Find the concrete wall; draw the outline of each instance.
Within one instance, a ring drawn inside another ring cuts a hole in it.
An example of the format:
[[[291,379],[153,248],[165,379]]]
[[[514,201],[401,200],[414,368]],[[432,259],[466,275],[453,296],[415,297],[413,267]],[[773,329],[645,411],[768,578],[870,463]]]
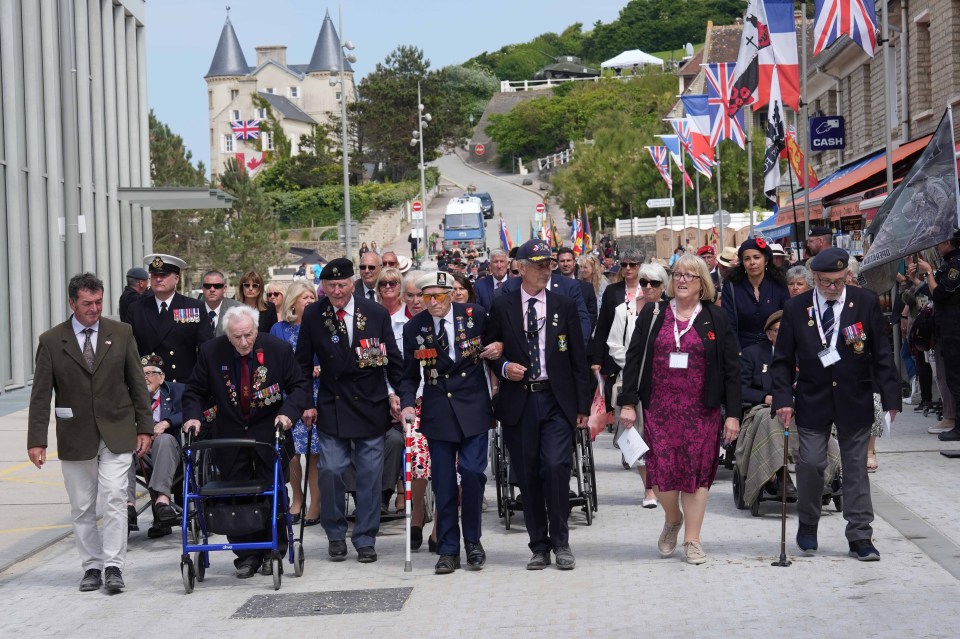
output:
[[[144,18],[144,0],[1,0],[0,5],[0,245],[4,249],[0,259],[6,286],[0,288],[0,387],[22,385],[33,376],[33,352],[40,333],[69,317],[66,287],[69,277],[82,271],[93,271],[105,282],[104,313],[115,315],[127,268],[141,265],[143,255],[152,251],[152,222],[149,210],[117,200],[117,187],[150,186]]]

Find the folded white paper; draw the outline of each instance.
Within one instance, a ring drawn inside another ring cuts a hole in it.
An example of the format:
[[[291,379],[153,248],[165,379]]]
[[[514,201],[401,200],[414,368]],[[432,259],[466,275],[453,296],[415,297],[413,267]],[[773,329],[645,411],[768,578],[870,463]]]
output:
[[[63,419],[71,418],[74,416],[71,408],[67,407],[56,407],[55,410],[56,417]]]
[[[640,435],[636,428],[629,428],[622,431],[617,443],[624,458],[628,465],[632,465],[638,461],[642,455],[646,453],[649,449]]]
[[[891,436],[891,420],[890,411],[884,413],[884,424],[883,433],[885,437]]]

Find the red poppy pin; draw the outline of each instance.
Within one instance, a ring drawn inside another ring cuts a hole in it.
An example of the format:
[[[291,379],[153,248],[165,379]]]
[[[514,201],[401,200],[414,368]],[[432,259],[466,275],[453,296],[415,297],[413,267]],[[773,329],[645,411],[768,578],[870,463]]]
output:
[[[715,334],[713,331],[709,331],[707,334],[707,336],[708,340],[713,341],[715,340]]]
[[[257,349],[256,353],[256,357],[259,365],[262,366],[264,365],[264,354],[262,349]]]
[[[767,244],[765,240],[761,237],[756,237],[755,242],[758,248],[762,249],[766,249],[768,245]]]

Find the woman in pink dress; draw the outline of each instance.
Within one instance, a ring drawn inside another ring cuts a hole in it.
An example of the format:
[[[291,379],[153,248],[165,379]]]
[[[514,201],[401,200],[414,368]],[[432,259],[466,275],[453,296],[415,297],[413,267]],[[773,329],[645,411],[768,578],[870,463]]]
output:
[[[685,254],[677,260],[666,291],[671,301],[647,305],[640,313],[628,350],[623,375],[623,392],[620,397],[622,426],[631,427],[637,422],[636,407],[639,402],[643,408],[645,439],[650,449],[646,456],[647,486],[653,488],[664,510],[665,524],[658,542],[658,549],[662,557],[670,557],[675,550],[680,529],[684,526],[684,547],[687,563],[700,564],[706,561],[700,537],[710,487],[716,475],[720,442],[729,443],[736,439],[742,414],[738,349],[725,312],[713,305],[714,288],[706,263],[696,255]]]

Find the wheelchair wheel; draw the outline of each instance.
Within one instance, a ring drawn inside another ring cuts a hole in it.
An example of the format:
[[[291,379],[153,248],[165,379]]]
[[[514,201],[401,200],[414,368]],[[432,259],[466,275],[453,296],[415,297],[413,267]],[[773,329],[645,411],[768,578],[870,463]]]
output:
[[[194,554],[194,560],[196,580],[199,582],[203,582],[205,578],[205,574],[206,564],[208,560],[206,552],[198,552]]]
[[[589,435],[588,430],[584,432],[588,434],[585,436],[588,465],[588,472],[590,488],[590,498],[592,509],[596,513],[598,509],[598,498],[596,477],[595,468],[595,462],[592,439]]]
[[[294,565],[294,573],[296,577],[301,577],[304,571],[305,555],[303,547],[300,541],[294,541],[293,545]]]
[[[747,506],[743,496],[745,483],[738,466],[734,465],[732,486],[734,499],[736,508],[740,510],[746,509]]]
[[[759,495],[750,505],[750,512],[753,517],[760,517],[760,506],[761,500]]]
[[[194,589],[196,578],[196,576],[193,562],[188,555],[183,555],[181,562],[181,572],[184,589],[186,594],[191,594]]]
[[[271,564],[273,580],[273,586],[274,590],[279,590],[281,586],[281,582],[282,558],[278,556],[271,556],[270,560]]]
[[[424,523],[429,523],[433,521],[435,509],[436,509],[435,495],[432,489],[432,479],[427,484],[424,497],[425,501],[424,519]]]

